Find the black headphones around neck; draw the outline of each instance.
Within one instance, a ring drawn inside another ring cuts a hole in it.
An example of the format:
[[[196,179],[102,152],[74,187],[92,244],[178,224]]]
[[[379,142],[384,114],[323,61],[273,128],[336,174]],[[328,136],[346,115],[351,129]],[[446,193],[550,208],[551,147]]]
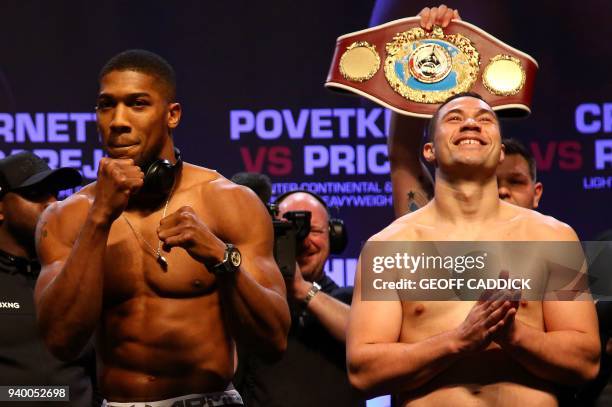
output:
[[[295,190],[284,193],[276,198],[275,203],[277,206],[285,199],[289,196],[296,193],[305,193],[315,198],[319,202],[321,203],[328,213],[329,223],[328,232],[329,230],[330,253],[335,254],[339,254],[343,252],[347,245],[348,241],[348,234],[343,220],[332,217],[327,204],[321,197],[314,193],[306,190]]]
[[[145,173],[143,187],[142,189],[148,192],[167,196],[171,191],[177,176],[182,166],[182,159],[180,150],[178,148],[174,147],[176,161],[173,165],[169,160],[163,159],[157,159],[141,170]]]

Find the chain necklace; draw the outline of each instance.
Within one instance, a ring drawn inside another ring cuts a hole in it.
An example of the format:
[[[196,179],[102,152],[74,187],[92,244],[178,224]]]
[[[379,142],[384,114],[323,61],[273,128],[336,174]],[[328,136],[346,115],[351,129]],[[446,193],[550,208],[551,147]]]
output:
[[[125,213],[122,213],[122,217],[123,217],[130,228],[138,239],[145,243],[145,244],[161,267],[164,272],[166,272],[168,267],[168,263],[167,259],[163,256],[161,251],[162,243],[158,237],[158,245],[156,250],[142,235],[142,234],[138,232],[129,220]],[[161,219],[164,219],[166,216],[168,206],[173,192],[174,187],[170,192],[166,201]]]

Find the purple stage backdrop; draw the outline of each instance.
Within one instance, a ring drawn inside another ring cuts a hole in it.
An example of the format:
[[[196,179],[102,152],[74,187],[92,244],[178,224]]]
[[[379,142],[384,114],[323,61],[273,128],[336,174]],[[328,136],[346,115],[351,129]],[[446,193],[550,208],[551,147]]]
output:
[[[426,3],[422,1],[354,1],[350,0],[264,3],[247,1],[199,2],[118,1],[92,2],[3,1],[0,50],[0,156],[28,148],[48,159],[52,166],[74,166],[87,178],[94,179],[101,154],[93,116],[98,70],[110,56],[127,48],[145,48],[163,55],[176,67],[179,81],[179,98],[185,113],[174,138],[186,161],[216,169],[228,177],[241,170],[266,172],[274,182],[274,195],[296,188],[307,188],[323,196],[348,226],[351,241],[345,253],[328,263],[328,272],[341,284],[352,283],[356,259],[363,241],[393,220],[386,143],[388,111],[355,98],[336,95],[322,88],[337,36],[400,17],[415,15]],[[454,2],[463,18],[537,59],[540,65],[530,119],[504,123],[504,135],[519,138],[531,148],[537,159],[539,176],[545,186],[540,211],[573,225],[582,240],[590,240],[599,232],[612,227],[612,82],[609,75],[612,50],[608,20],[612,15],[612,3],[603,0],[566,3],[516,0],[511,2]]]

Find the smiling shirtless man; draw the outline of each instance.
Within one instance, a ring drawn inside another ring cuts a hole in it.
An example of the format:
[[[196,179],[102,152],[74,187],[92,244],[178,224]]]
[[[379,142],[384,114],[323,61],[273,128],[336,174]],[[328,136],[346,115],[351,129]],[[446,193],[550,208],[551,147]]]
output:
[[[589,301],[535,301],[516,303],[502,299],[498,301],[456,302],[362,301],[361,273],[372,272],[364,269],[357,273],[347,341],[349,378],[354,386],[370,394],[395,393],[401,406],[458,405],[507,406],[527,405],[554,406],[558,404],[554,392],[556,383],[578,384],[594,377],[598,370],[599,347],[597,321],[593,304]],[[434,199],[422,208],[400,218],[370,240],[378,241],[577,241],[576,234],[570,227],[550,217],[505,202],[499,198],[496,170],[504,155],[497,118],[491,107],[476,94],[458,94],[446,101],[432,118],[431,139],[424,147],[424,157],[437,168]]]
[[[232,385],[235,341],[255,353],[276,356],[285,349],[289,318],[283,281],[272,255],[273,233],[269,214],[254,193],[230,182],[215,171],[183,163],[175,150],[171,133],[179,123],[182,108],[176,103],[174,71],[161,57],[146,51],[130,50],[113,57],[101,71],[97,108],[97,120],[103,145],[109,156],[100,161],[97,181],[47,210],[38,226],[37,246],[43,268],[35,292],[40,327],[47,344],[54,354],[64,359],[75,358],[94,333],[100,366],[99,383],[108,406],[134,405],[136,401],[154,407],[193,405],[235,406],[243,403]]]

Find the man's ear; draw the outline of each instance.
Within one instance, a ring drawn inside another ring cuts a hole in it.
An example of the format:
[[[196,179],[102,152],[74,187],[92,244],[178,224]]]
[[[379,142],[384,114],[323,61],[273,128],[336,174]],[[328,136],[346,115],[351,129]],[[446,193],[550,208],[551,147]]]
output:
[[[435,148],[433,142],[428,142],[423,145],[423,156],[424,158],[428,163],[435,164],[435,158],[436,160],[435,153]]]
[[[499,162],[500,164],[504,161],[505,157],[505,145],[503,143],[501,144],[500,155]]]
[[[543,185],[541,182],[537,182],[534,186],[534,188],[533,209],[534,209],[538,208],[540,200],[542,196],[543,190]]]
[[[4,213],[3,204],[3,200],[0,200],[0,224],[4,219]]]
[[[182,109],[180,104],[176,102],[169,104],[168,115],[168,126],[171,130],[177,127],[180,121],[181,116],[182,112]]]

